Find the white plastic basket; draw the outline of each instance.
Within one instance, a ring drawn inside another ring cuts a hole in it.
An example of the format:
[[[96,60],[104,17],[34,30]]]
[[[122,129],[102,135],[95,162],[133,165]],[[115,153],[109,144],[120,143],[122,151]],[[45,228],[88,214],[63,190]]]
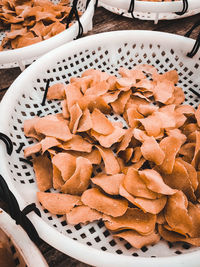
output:
[[[46,262],[38,248],[33,243],[29,238],[26,233],[20,226],[16,225],[15,221],[10,217],[7,213],[0,209],[0,228],[3,230],[10,240],[10,244],[11,250],[16,267],[33,267],[37,266],[44,267],[48,267],[47,263]]]
[[[53,49],[70,41],[76,38],[78,33],[79,27],[77,20],[73,25],[64,31],[48,39],[38,43],[25,47],[12,50],[6,50],[0,52],[0,68],[7,68],[20,67],[24,71],[25,66],[32,63],[35,60],[42,55]],[[94,8],[95,0],[91,0],[86,10],[86,0],[79,0],[77,5],[77,9],[83,12],[82,16],[80,17],[80,21],[83,27],[83,32],[86,33],[92,29],[92,21],[94,13]],[[0,43],[5,35],[5,31],[0,31]],[[60,0],[50,0],[54,3],[58,3]],[[74,1],[70,0],[72,4],[72,2]]]
[[[37,187],[34,176],[33,168],[27,164],[19,161],[19,157],[23,157],[23,151],[19,152],[17,150],[21,144],[29,145],[34,142],[23,135],[23,121],[36,115],[39,110],[44,115],[61,111],[60,101],[48,101],[45,106],[41,106],[45,86],[47,79],[51,79],[51,85],[58,82],[68,82],[71,76],[78,76],[85,70],[89,68],[95,68],[115,75],[120,67],[128,68],[138,64],[153,64],[161,73],[173,69],[177,69],[180,78],[179,85],[184,88],[187,103],[196,107],[200,101],[189,89],[198,90],[200,82],[199,72],[200,68],[200,55],[199,51],[192,59],[185,55],[191,51],[195,41],[188,38],[166,33],[147,31],[118,31],[85,37],[62,46],[41,57],[24,71],[11,86],[2,100],[0,108],[0,131],[10,136],[14,144],[14,150],[11,156],[7,155],[4,144],[0,144],[0,166],[1,172],[11,190],[15,195],[22,209],[28,204],[35,202],[42,215],[41,219],[32,212],[28,216],[36,228],[41,238],[57,249],[79,260],[92,265],[105,267],[110,266],[117,266],[166,267],[170,266],[183,267],[198,267],[200,260],[200,248],[178,244],[171,246],[164,240],[155,245],[138,250],[133,248],[125,241],[113,237],[106,229],[102,222],[92,223],[85,226],[77,225],[67,225],[64,216],[56,216],[43,209],[36,198]]]
[[[182,11],[183,7],[183,0],[168,2],[154,2],[135,0],[134,15],[134,17],[139,19],[146,20],[153,20],[155,24],[156,23],[160,20],[168,20],[177,19],[194,15],[198,13],[200,13],[200,1],[198,0],[188,0],[188,11],[183,15],[178,15],[174,12],[178,12]],[[131,14],[128,11],[130,3],[130,0],[100,0],[99,2],[99,6],[101,6],[110,11],[119,15],[122,15],[127,17],[132,18]]]

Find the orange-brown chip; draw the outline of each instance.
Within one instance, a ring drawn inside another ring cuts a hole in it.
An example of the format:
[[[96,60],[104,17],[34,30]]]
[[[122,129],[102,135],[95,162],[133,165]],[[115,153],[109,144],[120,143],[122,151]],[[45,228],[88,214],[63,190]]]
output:
[[[176,70],[171,70],[162,74],[156,74],[158,73],[153,74],[153,79],[159,81],[168,80],[174,83],[175,84],[179,83],[178,82],[178,74]]]
[[[125,175],[121,173],[113,175],[100,174],[92,178],[91,181],[95,184],[99,186],[107,193],[111,195],[119,195],[119,187],[123,180]]]
[[[136,119],[142,119],[143,117],[137,110],[137,106],[136,104],[133,108],[133,106],[126,111],[127,113],[128,122],[130,127],[135,128],[138,124],[138,120]]]
[[[114,128],[111,122],[106,118],[104,114],[99,111],[99,110],[95,108],[91,115],[92,123],[92,129],[98,133],[100,134],[107,135],[111,134],[114,130]]]
[[[24,126],[24,132],[25,136],[30,137],[32,137],[38,140],[41,140],[43,137],[43,135],[36,132],[35,128],[35,124],[37,123],[40,118],[38,117],[34,117],[34,118],[26,120],[25,119]]]
[[[92,137],[93,135],[98,142],[99,140],[100,145],[106,148],[108,148],[112,146],[113,144],[121,141],[126,131],[120,127],[119,126],[115,126],[113,132],[111,134],[105,135],[99,134],[96,132],[92,130],[91,133]]]
[[[66,85],[62,83],[57,83],[49,87],[47,95],[47,99],[56,99],[61,100],[65,98],[65,95]]]
[[[121,230],[128,229],[134,230],[143,235],[147,235],[152,234],[155,228],[156,219],[156,215],[151,214],[149,213],[145,213],[141,210],[137,208],[128,208],[126,212],[126,213],[119,217],[113,218],[115,217],[107,216],[102,217],[105,221],[105,227],[112,231],[117,231]]]
[[[155,113],[153,112],[157,111],[158,107],[157,107],[153,105],[144,105],[140,104],[137,108],[139,113],[140,113],[144,116],[148,116],[153,114],[151,113]]]
[[[191,201],[195,201],[196,198],[194,194],[194,190],[192,186],[192,184],[189,178],[189,174],[186,168],[181,160],[177,159],[176,159],[173,170],[171,174],[162,174],[163,180],[164,180],[166,184],[175,189],[182,190]]]
[[[178,233],[174,232],[170,230],[167,230],[166,227],[164,227],[161,225],[158,226],[159,233],[161,236],[162,237],[167,241],[172,242],[176,242],[180,241],[185,242],[191,244],[195,246],[200,246],[200,238],[189,238],[189,237],[187,238],[184,236]]]
[[[88,109],[86,108],[83,112],[82,117],[80,118],[78,127],[77,132],[84,132],[90,130],[92,127],[92,122],[91,115]]]
[[[69,128],[72,133],[75,134],[78,128],[79,122],[81,117],[83,113],[78,104],[77,102],[76,104],[75,104],[71,107],[69,111],[70,113],[70,117]]]
[[[130,89],[129,91],[123,92],[120,93],[118,99],[115,101],[111,103],[112,108],[116,114],[123,114],[125,107],[125,106],[127,102],[130,97],[131,93]]]
[[[126,163],[130,161],[132,156],[134,152],[134,149],[132,148],[127,148],[127,149],[121,152],[120,155],[124,161]]]
[[[134,196],[146,198],[151,199],[156,199],[158,196],[158,194],[148,189],[146,185],[143,181],[139,175],[137,170],[131,167],[129,167],[126,175],[124,179],[124,186],[127,191]]]
[[[74,195],[80,195],[88,188],[92,172],[92,165],[90,161],[89,160],[82,157],[78,157],[77,159],[76,157],[76,168],[73,174],[65,183],[61,188],[61,191],[65,193],[68,193]]]
[[[56,189],[61,189],[61,188],[65,182],[62,177],[61,172],[53,163],[53,188]]]
[[[43,207],[53,214],[62,215],[63,215],[71,211],[73,207],[77,205],[81,205],[81,201],[79,196],[70,195],[58,193],[53,193],[37,192],[38,201],[42,204]]]
[[[45,191],[51,188],[52,188],[52,179],[53,175],[52,164],[48,157],[44,155],[42,155],[35,158],[34,158],[33,162],[33,166],[35,173],[37,185],[39,190],[41,191]]]
[[[200,157],[200,131],[196,131],[195,133],[196,137],[196,143],[195,147],[194,156],[192,161],[191,164],[196,168],[198,165]]]
[[[68,109],[69,111],[71,107],[83,98],[83,96],[81,92],[79,87],[74,85],[75,84],[68,84],[65,90],[66,97],[67,101]]]
[[[118,162],[112,150],[108,148],[104,148],[99,146],[96,146],[98,149],[103,159],[105,167],[105,170],[107,174],[111,174],[112,175],[116,174],[120,172],[120,167]]]
[[[196,188],[197,189],[199,181],[198,183],[197,174],[197,172],[193,166],[182,159],[180,158],[179,158],[176,160],[183,164],[187,171],[188,175],[188,177],[195,192]]]
[[[153,162],[157,165],[161,165],[163,163],[165,156],[165,154],[156,141],[154,137],[150,137],[144,141],[141,147],[141,152],[143,156],[145,159]]]
[[[36,122],[34,126],[37,133],[44,134],[44,135],[57,138],[61,140],[66,141],[70,140],[72,137],[72,136],[69,130],[67,123],[64,121],[59,120],[55,118],[54,120],[52,117],[48,117],[39,118]]]
[[[195,143],[187,143],[185,144],[180,148],[179,153],[180,154],[184,156],[188,159],[188,162],[191,162],[194,156],[195,147]]]
[[[134,154],[131,160],[131,162],[136,163],[141,160],[142,156],[141,149],[141,147],[135,147],[133,151]]]
[[[162,122],[160,118],[159,120],[159,117],[155,115],[151,115],[143,119],[138,119],[138,121],[140,121],[143,126],[144,126],[145,130],[149,136],[153,136],[155,137],[159,135],[161,131],[162,126]],[[152,126],[153,124],[153,128]]]
[[[89,153],[82,152],[76,151],[68,151],[67,153],[75,157],[83,157],[89,160],[92,164],[99,165],[101,162],[101,158],[102,160],[99,150],[95,149],[94,149]]]
[[[163,80],[161,81],[157,81],[157,85],[154,88],[154,97],[156,101],[163,103],[165,103],[171,98],[175,88],[173,82],[172,82],[168,80]]]
[[[163,138],[160,143],[160,147],[165,154],[165,157],[163,162],[160,166],[161,170],[165,173],[169,174],[172,173],[173,168],[175,160],[175,158],[182,144],[182,140],[174,136],[170,136]]]
[[[167,222],[172,229],[172,230],[181,234],[185,235],[190,233],[192,228],[192,222],[191,218],[188,213],[187,206],[188,208],[188,202],[186,197],[182,191],[177,191],[174,195],[170,196],[169,197],[166,205],[165,212],[165,218]]]
[[[86,97],[88,95],[93,95],[100,96],[106,94],[109,89],[109,84],[104,80],[99,82],[98,82],[93,86],[87,89],[85,93]]]
[[[82,152],[90,153],[92,150],[92,144],[91,144],[83,138],[81,136],[77,135],[73,135],[71,140],[70,140],[66,142],[64,142],[58,146],[65,150],[72,150]]]
[[[52,158],[52,162],[60,171],[62,175],[63,180],[66,181],[72,176],[76,168],[76,158],[68,153],[58,153]]]
[[[96,188],[92,188],[87,190],[82,194],[81,200],[83,203],[91,208],[108,215],[110,215],[114,217],[122,216],[126,211],[128,207],[128,201],[124,199],[114,199],[102,193]]]
[[[157,234],[154,232],[149,235],[146,235],[144,236],[140,234],[133,230],[128,230],[130,231],[124,231],[120,233],[116,234],[114,234],[114,237],[117,237],[122,238],[132,245],[134,247],[138,249],[142,248],[143,246],[152,245],[153,245],[159,242],[160,238],[159,234]]]
[[[37,143],[33,145],[25,148],[24,151],[24,156],[27,157],[28,157],[36,153],[41,151],[42,148],[41,143]]]
[[[121,184],[119,188],[119,194],[124,197],[130,202],[134,205],[141,209],[145,212],[148,212],[152,214],[158,214],[165,206],[167,199],[166,195],[162,197],[157,199],[149,199],[137,197],[135,197],[128,193],[128,191],[124,188],[125,187]]]
[[[75,207],[69,212],[66,215],[66,219],[67,223],[74,225],[76,224],[83,223],[83,224],[91,222],[98,220],[99,220],[102,218],[102,214],[96,210],[90,208],[90,207],[84,205],[80,205],[82,206]]]
[[[146,132],[140,129],[135,128],[132,132],[135,139],[143,143],[145,140],[149,139],[149,137],[146,133]]]
[[[120,91],[118,90],[114,91],[105,93],[107,94],[102,95],[103,100],[108,104],[116,101],[117,100],[120,93]]]
[[[200,127],[200,104],[195,112],[195,117],[197,121],[198,126]]]
[[[125,133],[123,137],[121,142],[120,143],[118,147],[117,153],[121,152],[119,151],[124,151],[128,146],[131,141],[131,140],[133,136],[133,130],[132,128],[128,128]]]
[[[41,143],[42,153],[43,153],[50,148],[57,146],[61,145],[60,144],[60,143],[56,138],[52,137],[46,137],[39,143]]]
[[[160,174],[156,171],[152,169],[144,169],[146,170],[139,171],[139,174],[142,179],[146,185],[148,189],[149,189],[154,192],[161,194],[168,195],[172,195],[176,193],[178,191],[171,188],[166,184],[164,183],[163,179]]]
[[[119,70],[119,74],[123,77],[131,78],[131,77],[136,79],[134,80],[139,80],[144,79],[146,78],[143,72],[140,70],[131,69],[131,70],[124,68],[121,67]]]

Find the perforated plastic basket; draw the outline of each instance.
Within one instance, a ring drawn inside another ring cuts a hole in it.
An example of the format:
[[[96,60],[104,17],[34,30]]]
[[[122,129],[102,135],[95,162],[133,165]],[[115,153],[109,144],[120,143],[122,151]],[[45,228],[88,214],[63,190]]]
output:
[[[33,243],[29,238],[26,233],[20,226],[16,225],[15,221],[10,217],[7,213],[0,209],[0,227],[5,233],[8,236],[11,250],[16,267],[36,267],[34,266],[43,267],[48,267],[48,266],[40,251],[39,250]]]
[[[104,33],[83,38],[69,43],[54,50],[43,56],[26,69],[11,86],[1,102],[0,111],[0,131],[10,136],[14,144],[14,150],[11,156],[7,155],[4,144],[0,144],[0,166],[2,174],[18,200],[22,210],[28,204],[35,202],[40,210],[42,215],[41,219],[32,212],[28,216],[33,223],[42,239],[59,250],[81,261],[97,266],[158,266],[184,266],[199,267],[200,253],[200,248],[182,244],[170,245],[166,241],[161,241],[156,245],[143,248],[139,250],[133,248],[125,241],[112,237],[102,222],[92,223],[85,226],[79,225],[73,226],[66,223],[65,216],[56,216],[43,209],[36,199],[37,188],[33,168],[27,164],[20,161],[18,157],[23,157],[23,151],[17,152],[21,144],[27,146],[34,142],[23,135],[23,125],[24,121],[36,115],[39,110],[44,115],[61,111],[60,101],[48,101],[45,106],[41,106],[46,80],[51,78],[51,85],[58,82],[68,82],[71,76],[78,76],[88,68],[95,68],[115,75],[120,67],[131,68],[135,65],[145,63],[154,65],[162,73],[172,69],[177,69],[180,78],[179,85],[184,88],[187,103],[196,107],[200,101],[189,89],[198,90],[200,82],[199,72],[200,68],[200,52],[191,59],[186,56],[187,52],[191,52],[195,40],[171,34],[147,31],[121,31],[117,32]],[[114,115],[109,118],[114,119],[123,120],[118,116]]]
[[[198,0],[188,0],[188,11],[183,15],[178,15],[174,12],[178,12],[182,11],[183,7],[183,2],[182,0],[178,1],[162,2],[154,2],[135,0],[134,15],[134,17],[139,19],[146,20],[152,20],[156,23],[160,20],[166,20],[177,19],[185,17],[194,15],[198,13],[200,13],[200,1]],[[130,0],[100,0],[99,2],[99,6],[101,6],[114,13],[128,17],[132,18],[131,14],[128,11],[130,3]]]
[[[79,28],[77,20],[73,25],[64,31],[48,39],[38,43],[25,47],[12,50],[6,50],[0,52],[0,68],[7,68],[20,67],[23,71],[27,64],[31,64],[35,60],[42,55],[53,49],[70,41],[71,41],[77,37]],[[95,0],[91,0],[86,10],[86,0],[78,0],[77,9],[83,12],[82,16],[80,17],[80,21],[83,27],[83,32],[86,33],[92,29],[92,21],[94,13],[94,6]],[[5,31],[0,31],[0,43],[5,35]],[[54,3],[61,2],[58,0],[50,0]],[[70,0],[72,5],[73,0]]]

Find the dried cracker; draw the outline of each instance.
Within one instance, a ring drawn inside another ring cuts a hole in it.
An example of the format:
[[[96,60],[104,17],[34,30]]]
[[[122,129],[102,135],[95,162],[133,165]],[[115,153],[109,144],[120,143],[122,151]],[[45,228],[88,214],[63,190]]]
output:
[[[77,159],[76,157],[76,168],[74,172],[61,188],[61,191],[65,193],[68,193],[74,195],[80,195],[88,188],[92,172],[92,166],[91,162],[87,159],[82,157],[78,157]]]
[[[119,195],[119,190],[120,184],[121,184],[123,180],[125,175],[121,173],[113,175],[99,174],[98,175],[92,178],[91,179],[92,183],[101,187],[107,194],[114,195]]]
[[[102,214],[99,212],[95,210],[90,208],[90,207],[84,205],[80,205],[82,206],[75,207],[69,212],[67,212],[66,216],[66,220],[68,224],[70,224],[75,225],[80,223],[84,224],[98,220],[99,220],[102,218]]]
[[[106,215],[102,218],[104,219],[106,228],[107,228],[112,231],[117,231],[121,230],[128,229],[134,230],[143,235],[147,235],[152,234],[155,228],[156,219],[156,215],[151,214],[149,213],[145,213],[141,210],[137,208],[128,208],[126,212],[122,216],[114,217],[108,216]]]
[[[89,189],[82,193],[81,200],[83,203],[91,208],[108,215],[110,215],[114,217],[122,216],[126,211],[128,207],[128,201],[124,199],[114,199],[104,194],[99,190],[96,188],[91,188],[93,189]]]
[[[71,195],[67,194],[53,193],[37,192],[37,196],[38,200],[42,205],[43,207],[53,214],[62,215],[63,215],[69,212],[73,209],[73,207],[77,205],[81,205],[81,201],[79,196]]]
[[[145,235],[145,236],[140,234],[133,230],[128,230],[130,231],[124,231],[120,233],[116,234],[114,234],[114,237],[117,237],[122,238],[132,245],[134,247],[138,249],[142,248],[144,246],[153,245],[159,242],[160,240],[160,235],[154,232],[149,235]]]
[[[52,188],[52,177],[53,175],[52,164],[49,158],[45,155],[40,155],[42,156],[35,157],[33,161],[33,167],[35,172],[36,182],[39,190],[41,191],[45,191],[51,188]]]

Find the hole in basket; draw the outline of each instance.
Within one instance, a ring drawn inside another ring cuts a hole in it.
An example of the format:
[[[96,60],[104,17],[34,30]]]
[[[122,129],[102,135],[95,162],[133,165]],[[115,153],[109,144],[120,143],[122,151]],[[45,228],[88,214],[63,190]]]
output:
[[[178,250],[174,252],[178,255],[182,254],[182,252]]]
[[[192,247],[188,244],[185,243],[181,246],[185,249],[190,249]]]
[[[112,247],[116,245],[116,244],[115,240],[111,240],[109,243]]]
[[[119,249],[120,250],[116,250],[116,253],[119,254],[123,254],[123,252]]]
[[[136,257],[140,256],[136,253],[131,254],[135,257]]]
[[[84,233],[80,235],[82,239],[85,239],[86,237],[86,235]]]
[[[15,259],[14,260],[16,266],[20,264],[19,259],[17,258]]]
[[[95,240],[97,243],[101,241],[100,237],[98,235],[95,239]]]
[[[141,249],[141,251],[145,253],[148,249],[146,246],[143,246]]]
[[[94,227],[90,228],[89,230],[91,234],[95,233],[95,231]]]
[[[80,230],[82,228],[80,224],[78,224],[73,227],[77,230]]]

